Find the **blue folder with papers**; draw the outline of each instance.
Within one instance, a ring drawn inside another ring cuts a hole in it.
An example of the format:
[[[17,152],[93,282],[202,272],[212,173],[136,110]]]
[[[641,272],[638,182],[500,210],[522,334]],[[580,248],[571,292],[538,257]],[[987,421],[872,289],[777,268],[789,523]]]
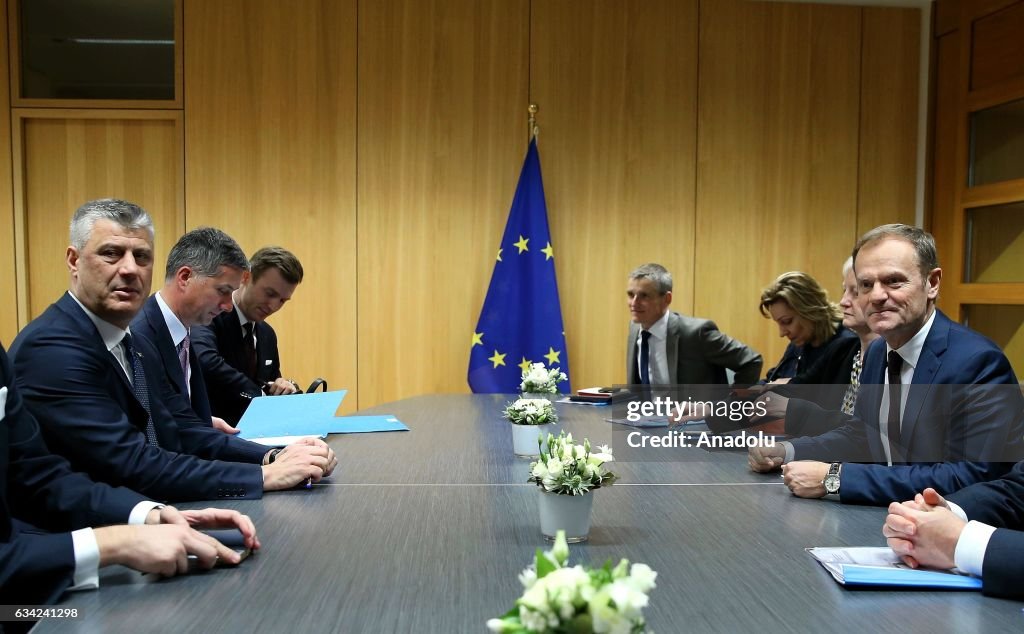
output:
[[[346,394],[346,390],[254,398],[238,423],[239,437],[257,441],[268,438],[291,438],[302,436],[324,437],[334,433],[360,433],[386,431],[407,431],[408,427],[391,415],[337,417],[336,412]]]
[[[905,565],[891,549],[882,547],[819,547],[806,549],[833,577],[837,582],[846,586],[885,586],[915,588],[936,588],[978,590],[982,587],[981,579],[954,571],[913,569]]]

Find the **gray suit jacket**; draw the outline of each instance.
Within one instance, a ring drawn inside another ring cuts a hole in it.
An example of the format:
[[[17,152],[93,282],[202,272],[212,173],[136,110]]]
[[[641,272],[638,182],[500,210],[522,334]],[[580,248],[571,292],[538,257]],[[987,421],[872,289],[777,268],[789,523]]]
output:
[[[763,361],[762,356],[744,344],[722,333],[712,321],[699,318],[684,316],[670,311],[667,332],[666,349],[670,384],[706,385],[727,383],[725,368],[733,369],[735,376],[735,384],[744,386],[755,384],[759,380]],[[627,346],[626,380],[630,383],[639,383],[637,372],[637,341],[641,325],[631,322]]]

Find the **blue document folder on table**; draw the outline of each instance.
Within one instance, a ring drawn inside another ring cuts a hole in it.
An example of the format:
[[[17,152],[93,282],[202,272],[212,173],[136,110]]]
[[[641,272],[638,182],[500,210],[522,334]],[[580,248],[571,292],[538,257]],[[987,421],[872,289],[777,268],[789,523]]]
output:
[[[980,590],[982,586],[982,579],[953,571],[913,569],[905,565],[891,549],[882,547],[837,548],[808,548],[807,550],[833,577],[839,583],[848,586],[864,586],[916,588],[935,588]]]
[[[345,390],[276,396],[266,396],[253,399],[238,423],[239,437],[250,440],[265,437],[300,436],[323,436],[332,432],[331,428],[334,424],[336,412],[347,393],[346,389]]]
[[[361,433],[387,431],[408,431],[408,427],[390,415],[337,417],[335,413],[348,392],[338,391],[256,398],[252,401],[239,422],[240,438],[257,441],[267,438],[293,438],[297,436],[313,436],[322,438],[329,434],[342,433]]]

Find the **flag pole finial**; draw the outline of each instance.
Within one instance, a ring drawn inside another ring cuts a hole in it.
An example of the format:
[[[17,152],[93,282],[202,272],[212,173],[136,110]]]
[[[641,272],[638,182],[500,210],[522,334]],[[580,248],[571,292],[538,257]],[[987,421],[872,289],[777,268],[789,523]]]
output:
[[[536,114],[540,107],[535,103],[531,103],[528,107],[529,117],[528,121],[530,137],[532,139],[537,136],[539,129],[536,123]]]

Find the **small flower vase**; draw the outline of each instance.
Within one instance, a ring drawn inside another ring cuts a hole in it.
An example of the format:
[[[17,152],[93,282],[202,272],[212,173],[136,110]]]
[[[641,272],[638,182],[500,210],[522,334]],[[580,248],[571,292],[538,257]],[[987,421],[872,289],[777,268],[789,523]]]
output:
[[[553,541],[559,530],[565,530],[567,543],[579,543],[587,540],[589,535],[593,502],[593,493],[589,492],[585,494],[576,496],[548,492],[540,489],[539,506],[541,531],[546,540]]]
[[[523,425],[512,423],[513,451],[515,456],[521,458],[535,458],[540,455],[538,437],[546,439],[549,431],[552,427],[550,423],[538,425]]]

